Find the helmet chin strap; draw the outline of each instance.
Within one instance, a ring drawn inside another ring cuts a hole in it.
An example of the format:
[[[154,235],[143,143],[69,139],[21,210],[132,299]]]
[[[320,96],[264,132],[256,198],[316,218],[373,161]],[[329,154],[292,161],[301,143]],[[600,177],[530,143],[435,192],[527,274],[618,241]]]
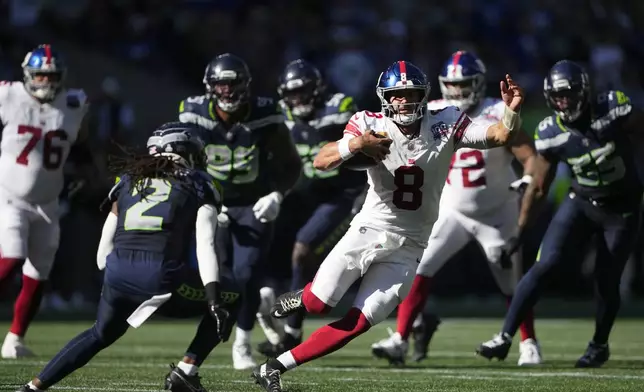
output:
[[[171,153],[163,152],[158,154],[160,156],[168,157],[169,158],[173,161],[187,168],[192,168],[195,166],[194,165],[183,157],[178,154],[174,153]]]

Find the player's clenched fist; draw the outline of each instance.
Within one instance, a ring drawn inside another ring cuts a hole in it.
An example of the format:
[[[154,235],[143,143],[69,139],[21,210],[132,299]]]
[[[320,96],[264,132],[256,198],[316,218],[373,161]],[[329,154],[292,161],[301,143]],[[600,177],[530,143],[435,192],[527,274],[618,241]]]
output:
[[[358,137],[356,141],[359,151],[373,158],[378,161],[382,161],[390,152],[389,148],[393,140],[386,136],[378,134],[371,130]]]

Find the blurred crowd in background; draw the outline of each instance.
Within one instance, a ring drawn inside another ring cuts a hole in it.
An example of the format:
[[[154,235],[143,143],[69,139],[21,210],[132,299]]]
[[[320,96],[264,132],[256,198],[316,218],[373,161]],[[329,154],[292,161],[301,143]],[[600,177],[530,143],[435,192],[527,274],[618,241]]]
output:
[[[93,143],[104,164],[93,183],[86,184],[74,197],[63,220],[61,245],[46,307],[61,310],[89,307],[98,299],[101,278],[95,266],[95,253],[104,217],[97,207],[111,186],[106,172],[109,154],[119,154],[118,144],[129,145],[142,142],[154,126],[177,117],[177,105],[186,95],[201,95],[203,71],[207,61],[219,53],[232,52],[247,60],[253,74],[253,91],[274,96],[277,77],[285,63],[302,56],[320,67],[331,87],[356,97],[362,108],[379,110],[374,88],[379,72],[392,62],[403,58],[419,65],[433,81],[446,58],[457,49],[472,50],[485,60],[488,70],[488,95],[497,96],[498,82],[506,72],[511,74],[528,92],[528,104],[523,113],[527,129],[533,127],[547,113],[541,93],[544,74],[555,61],[565,58],[585,63],[597,88],[623,89],[637,106],[644,106],[644,2],[621,0],[448,0],[324,0],[0,0],[0,80],[22,79],[20,64],[26,52],[37,43],[53,43],[68,60],[70,85],[86,89],[92,103],[90,115]],[[474,248],[445,269],[438,294],[446,296],[494,294],[493,281],[481,277],[489,272]],[[552,288],[554,296],[591,296],[591,282],[573,265]],[[623,292],[626,298],[644,287],[641,257],[636,254],[624,277]],[[536,229],[526,253],[533,258],[542,228]],[[552,206],[565,190],[565,171],[561,171],[562,185],[552,191]],[[430,98],[438,98],[441,92],[435,87]],[[588,262],[582,268],[587,273],[593,270]]]

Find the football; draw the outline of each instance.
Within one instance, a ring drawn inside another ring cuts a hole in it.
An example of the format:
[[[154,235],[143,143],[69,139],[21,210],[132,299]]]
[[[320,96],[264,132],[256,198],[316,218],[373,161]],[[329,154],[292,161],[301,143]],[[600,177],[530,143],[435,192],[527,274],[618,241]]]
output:
[[[375,159],[366,155],[362,153],[358,153],[341,164],[349,170],[363,171],[373,167],[379,163]]]

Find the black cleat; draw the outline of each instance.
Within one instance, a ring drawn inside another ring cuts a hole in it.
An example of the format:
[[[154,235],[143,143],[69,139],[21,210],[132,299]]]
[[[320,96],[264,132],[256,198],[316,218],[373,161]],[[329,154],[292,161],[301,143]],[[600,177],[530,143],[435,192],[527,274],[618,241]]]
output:
[[[268,363],[264,363],[254,368],[251,376],[262,388],[268,392],[282,392],[281,375],[280,370],[272,368]]]
[[[429,345],[433,336],[441,322],[441,320],[435,314],[425,314],[421,314],[422,320],[421,324],[413,329],[412,332],[414,339],[412,361],[419,362],[427,358],[429,349]]]
[[[602,366],[608,360],[610,356],[610,352],[608,344],[597,344],[591,341],[588,345],[587,349],[583,356],[576,362],[575,367],[578,368],[598,368]]]
[[[288,292],[279,296],[274,304],[271,309],[271,315],[276,318],[284,318],[288,316],[298,310],[304,308],[303,300],[302,302],[303,289],[296,291]]]
[[[190,376],[187,375],[180,369],[173,364],[170,364],[170,371],[166,377],[165,380],[164,390],[168,390],[172,392],[208,392],[201,384],[199,375],[197,374]]]
[[[511,347],[512,343],[512,337],[506,333],[501,333],[494,336],[493,339],[483,343],[477,348],[476,353],[481,356],[490,360],[493,358],[497,358],[500,360],[504,360],[507,356]]]
[[[289,333],[285,333],[280,343],[274,345],[268,341],[265,341],[257,345],[257,351],[263,355],[270,358],[275,358],[283,353],[292,349],[298,345],[302,342],[302,338],[296,338]]]
[[[35,390],[31,388],[30,388],[28,384],[25,384],[19,389],[15,392],[35,392]]]

